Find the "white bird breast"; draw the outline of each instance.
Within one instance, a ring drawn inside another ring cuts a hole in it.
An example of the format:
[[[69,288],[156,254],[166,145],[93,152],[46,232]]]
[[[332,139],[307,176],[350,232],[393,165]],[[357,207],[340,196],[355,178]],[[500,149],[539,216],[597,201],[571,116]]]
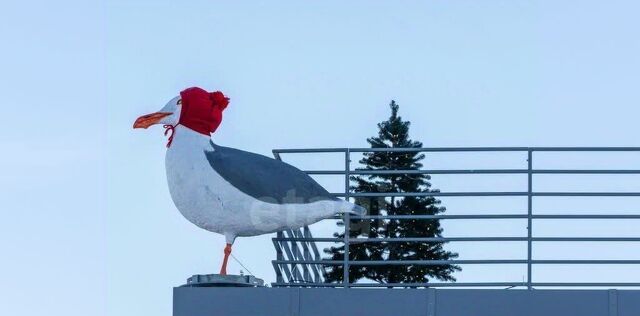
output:
[[[349,209],[348,205],[338,205],[346,202],[325,200],[303,204],[279,204],[263,202],[248,195],[234,187],[217,173],[210,165],[204,153],[205,150],[212,151],[213,147],[209,143],[209,138],[178,125],[175,131],[174,141],[167,151],[165,164],[170,194],[175,205],[185,218],[194,224],[206,230],[222,234],[226,236],[228,242],[232,242],[236,236],[252,236],[275,232],[287,228],[298,228],[332,216],[337,212],[345,207]]]

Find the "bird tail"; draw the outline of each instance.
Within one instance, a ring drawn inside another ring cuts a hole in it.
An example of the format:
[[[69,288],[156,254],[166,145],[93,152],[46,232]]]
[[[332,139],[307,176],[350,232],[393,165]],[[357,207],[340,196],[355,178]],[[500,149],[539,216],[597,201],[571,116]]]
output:
[[[366,215],[367,211],[364,207],[348,202],[343,202],[345,203],[345,207],[343,212],[352,214],[360,216]]]

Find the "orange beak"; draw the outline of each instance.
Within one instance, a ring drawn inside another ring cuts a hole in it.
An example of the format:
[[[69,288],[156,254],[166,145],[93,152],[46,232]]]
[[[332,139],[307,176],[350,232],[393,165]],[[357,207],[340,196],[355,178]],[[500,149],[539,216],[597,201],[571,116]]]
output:
[[[158,124],[160,120],[172,114],[173,113],[167,112],[157,112],[145,115],[144,115],[136,119],[136,120],[133,125],[133,128],[143,128],[145,129],[155,124]]]

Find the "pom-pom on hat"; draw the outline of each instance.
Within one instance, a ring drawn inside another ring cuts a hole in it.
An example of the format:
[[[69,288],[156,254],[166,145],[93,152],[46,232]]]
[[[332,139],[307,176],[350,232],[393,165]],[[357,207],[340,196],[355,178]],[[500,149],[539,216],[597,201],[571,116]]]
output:
[[[180,124],[202,134],[209,135],[215,131],[221,123],[223,110],[227,107],[229,100],[222,92],[218,91],[210,93],[205,90],[198,87],[192,87],[184,90],[180,93],[181,97],[181,112],[178,124]]]

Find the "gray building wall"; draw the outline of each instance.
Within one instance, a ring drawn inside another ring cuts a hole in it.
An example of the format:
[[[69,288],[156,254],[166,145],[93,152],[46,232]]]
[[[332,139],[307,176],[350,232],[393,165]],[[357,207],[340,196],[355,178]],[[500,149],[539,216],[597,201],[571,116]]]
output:
[[[353,289],[327,288],[272,288],[176,287],[174,291],[174,316],[249,315],[290,315],[300,316],[323,315],[362,315],[373,316],[377,315],[426,316],[548,316],[552,315],[573,316],[640,316],[640,291],[632,290],[512,290],[454,289]]]

